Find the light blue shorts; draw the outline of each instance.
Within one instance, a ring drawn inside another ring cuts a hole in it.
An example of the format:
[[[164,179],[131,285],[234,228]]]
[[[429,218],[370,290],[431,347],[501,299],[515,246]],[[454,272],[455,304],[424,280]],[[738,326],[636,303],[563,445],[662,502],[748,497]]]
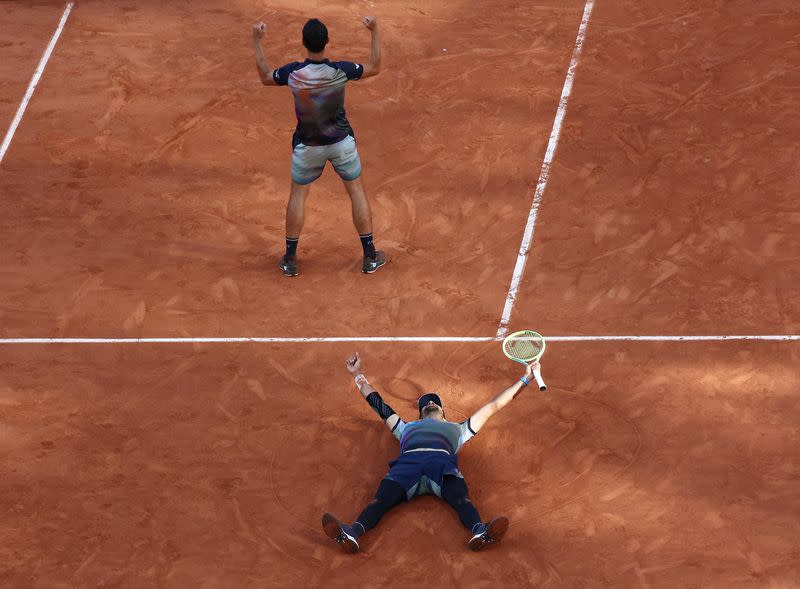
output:
[[[330,161],[338,175],[345,181],[351,181],[357,179],[362,174],[362,166],[353,136],[348,136],[344,139],[331,145],[315,146],[308,146],[301,143],[294,148],[292,158],[292,178],[295,183],[302,185],[310,184],[321,176],[327,161]]]

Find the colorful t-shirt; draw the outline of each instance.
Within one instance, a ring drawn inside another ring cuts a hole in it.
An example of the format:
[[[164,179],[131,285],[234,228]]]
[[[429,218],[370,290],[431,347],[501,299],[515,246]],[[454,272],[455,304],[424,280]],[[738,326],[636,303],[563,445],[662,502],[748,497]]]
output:
[[[460,423],[447,422],[431,418],[426,418],[407,423],[399,419],[392,432],[400,442],[402,452],[426,449],[433,450],[442,450],[455,455],[476,433],[470,427],[469,419]]]
[[[300,144],[314,146],[335,144],[348,136],[354,136],[354,132],[347,119],[344,107],[345,85],[347,81],[360,79],[363,74],[363,65],[346,61],[332,62],[328,60],[316,61],[307,59],[303,62],[293,62],[273,71],[273,78],[277,85],[288,85],[293,93],[296,115],[298,122],[293,138],[293,148]]]

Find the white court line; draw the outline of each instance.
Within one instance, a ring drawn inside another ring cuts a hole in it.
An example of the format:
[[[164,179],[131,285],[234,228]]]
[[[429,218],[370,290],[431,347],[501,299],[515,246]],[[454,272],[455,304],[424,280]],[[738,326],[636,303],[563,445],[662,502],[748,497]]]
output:
[[[580,25],[567,75],[565,80],[547,147],[519,251],[506,300],[497,331],[497,337],[503,337],[507,332],[512,313],[530,249],[539,208],[549,177],[550,168],[556,151],[572,88],[587,29],[593,8],[594,0],[587,0]]]
[[[64,27],[75,2],[69,1],[66,6],[63,14],[57,28],[52,37],[35,71],[20,105],[0,147],[0,163],[1,163],[11,143],[12,139],[29,103]]]
[[[443,343],[478,343],[497,342],[505,335],[529,250],[539,206],[549,175],[549,171],[556,149],[594,1],[587,0],[571,60],[537,186],[504,311],[497,333],[494,337],[423,337],[415,336],[315,337],[311,338],[289,337],[247,337],[115,338],[0,338],[0,345],[73,344],[200,344],[254,343],[335,343],[339,342],[412,343],[438,342]],[[548,342],[646,341],[736,341],[749,340],[772,341],[800,341],[800,335],[688,335],[600,335],[596,336],[547,336]],[[39,64],[0,150],[1,162],[72,10],[74,3],[69,1],[58,26]]]
[[[127,344],[150,343],[305,343],[369,342],[487,342],[496,341],[494,337],[457,337],[443,336],[439,337],[395,336],[368,336],[356,337],[310,337],[306,338],[294,337],[203,337],[155,338],[18,338],[0,339],[0,345],[7,344]]]
[[[126,338],[10,338],[0,339],[0,345],[61,344],[214,344],[241,343],[330,343],[353,342],[376,343],[423,343],[427,342],[450,343],[478,343],[497,342],[503,338],[493,337],[454,337],[444,336],[440,337],[400,336],[396,337],[370,336],[356,337],[320,337],[310,338],[288,337],[230,337]],[[600,335],[596,336],[546,336],[547,342],[580,342],[625,341],[663,342],[668,341],[676,342],[703,341],[741,341],[746,340],[769,341],[800,341],[800,335]]]
[[[685,336],[675,335],[652,335],[648,336],[636,335],[592,336],[562,336],[546,337],[547,342],[555,341],[566,342],[623,341],[670,341],[674,342],[687,341],[738,341],[749,340],[772,341],[800,341],[800,335],[790,335],[689,335]]]

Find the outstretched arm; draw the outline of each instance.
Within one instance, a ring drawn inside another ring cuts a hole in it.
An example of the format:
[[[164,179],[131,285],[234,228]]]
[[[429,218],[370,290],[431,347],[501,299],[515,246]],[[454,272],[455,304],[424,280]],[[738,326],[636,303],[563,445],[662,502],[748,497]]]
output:
[[[362,366],[359,354],[356,353],[346,359],[346,368],[353,376],[357,387],[362,396],[385,423],[393,433],[400,421],[400,418],[390,406],[384,402],[380,395],[369,383],[362,371]]]
[[[476,434],[490,418],[506,405],[521,392],[521,389],[528,385],[532,377],[534,368],[540,368],[539,362],[534,362],[526,367],[523,377],[500,393],[491,401],[482,407],[470,418],[469,422],[472,429]]]
[[[266,32],[266,23],[260,22],[253,26],[253,38],[256,63],[259,77],[263,85],[277,85],[273,76],[273,70],[268,65],[262,49],[261,41]]]
[[[368,77],[376,75],[380,72],[381,62],[382,56],[379,37],[378,27],[376,18],[371,16],[367,16],[362,19],[363,25],[371,32],[371,48],[370,59],[368,63],[364,65],[364,69],[362,79]]]

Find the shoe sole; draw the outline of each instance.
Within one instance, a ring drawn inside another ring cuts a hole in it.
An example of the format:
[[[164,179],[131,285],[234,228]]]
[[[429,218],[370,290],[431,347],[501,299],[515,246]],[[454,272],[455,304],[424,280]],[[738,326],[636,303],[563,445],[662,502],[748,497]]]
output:
[[[509,520],[505,517],[498,517],[490,522],[486,529],[485,534],[489,535],[491,539],[487,540],[481,536],[471,539],[469,543],[470,550],[478,552],[490,544],[495,544],[501,541],[508,529],[509,525]]]
[[[357,553],[360,550],[358,544],[346,537],[343,542],[338,542],[337,538],[344,533],[341,522],[330,513],[325,513],[322,518],[322,526],[327,536],[338,543],[346,553],[353,554]]]

